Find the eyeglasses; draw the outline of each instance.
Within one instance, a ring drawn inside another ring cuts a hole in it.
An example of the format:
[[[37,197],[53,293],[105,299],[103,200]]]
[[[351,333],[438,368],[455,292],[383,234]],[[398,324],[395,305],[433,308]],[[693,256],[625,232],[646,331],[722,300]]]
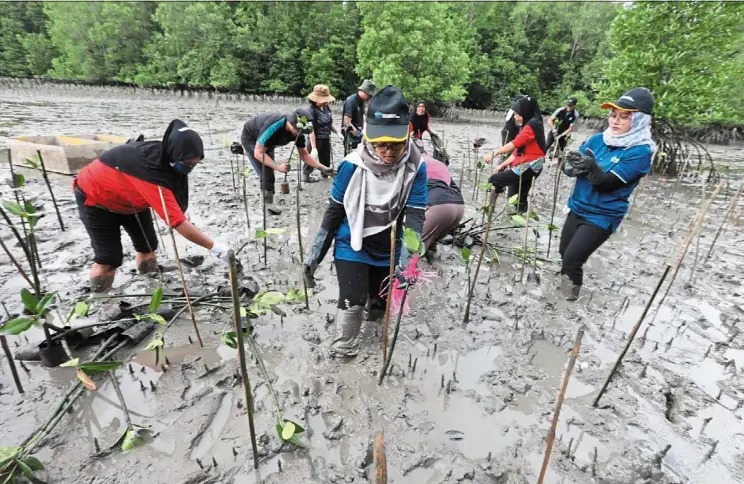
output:
[[[392,143],[386,144],[372,143],[373,146],[376,152],[380,153],[384,153],[388,151],[395,153],[403,151],[405,147],[405,143]]]
[[[632,112],[627,112],[614,110],[610,113],[609,117],[613,119],[616,119],[622,121],[627,121],[632,119]]]

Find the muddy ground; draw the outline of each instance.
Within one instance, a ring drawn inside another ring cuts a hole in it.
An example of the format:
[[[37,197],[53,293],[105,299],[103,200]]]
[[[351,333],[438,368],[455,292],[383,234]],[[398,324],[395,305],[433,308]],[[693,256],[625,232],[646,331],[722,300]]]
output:
[[[253,360],[249,366],[256,399],[260,468],[253,471],[243,390],[232,382],[237,366],[236,352],[219,342],[219,334],[230,322],[229,310],[201,307],[196,314],[206,347],[188,343],[194,331],[187,315],[169,330],[165,339],[171,368],[164,374],[144,345],[123,350],[117,357],[133,367],[116,371],[135,424],[149,427],[156,436],[151,443],[128,454],[95,455],[94,437],[103,449],[114,444],[127,425],[108,377],[96,376],[99,390],[85,394],[36,453],[47,467],[39,476],[51,483],[289,483],[368,482],[371,470],[369,449],[373,433],[384,430],[390,483],[533,483],[537,479],[557,395],[576,331],[583,325],[587,329],[562,411],[546,483],[741,482],[744,469],[744,380],[742,269],[744,261],[741,202],[707,262],[702,261],[740,180],[731,178],[713,204],[700,237],[696,270],[692,275],[696,238],[663,307],[653,307],[620,372],[596,409],[591,405],[667,262],[683,239],[701,203],[701,184],[650,177],[643,181],[630,216],[619,231],[588,261],[582,299],[571,304],[557,298],[558,233],[554,231],[550,256],[546,257],[555,167],[546,169],[536,182],[535,201],[540,218],[538,248],[540,281],[519,282],[521,263],[509,252],[523,243],[524,230],[494,230],[490,239],[501,247],[499,261],[488,259],[481,269],[469,325],[463,326],[466,272],[457,247],[441,246],[431,269],[439,277],[413,294],[413,315],[404,318],[391,376],[378,388],[376,379],[381,367],[379,323],[366,324],[362,352],[353,362],[339,362],[326,357],[338,289],[329,257],[318,270],[319,290],[310,297],[310,312],[298,303],[281,305],[288,317],[266,315],[257,320],[256,334],[279,394],[283,413],[306,426],[308,451],[282,445],[274,431],[272,400]],[[8,89],[0,92],[0,135],[103,133],[160,137],[169,121],[177,116],[199,131],[210,148],[237,140],[245,118],[268,109],[289,110],[287,105],[250,104],[147,95],[130,96],[115,90],[45,88],[39,91]],[[287,227],[286,233],[269,239],[269,268],[259,261],[253,234],[262,221],[257,179],[250,173],[248,188],[251,228],[246,227],[240,191],[233,191],[228,151],[214,149],[192,174],[189,218],[209,234],[237,248],[249,242],[239,256],[245,268],[243,282],[253,278],[265,290],[301,289],[294,211],[295,172],[291,195],[277,196],[282,215],[268,218],[269,227]],[[23,170],[29,179],[23,191],[46,204],[39,230],[44,284],[61,295],[60,313],[66,313],[74,300],[86,296],[87,273],[93,254],[72,197],[70,177],[51,177],[68,231],[61,234],[39,174]],[[74,369],[47,369],[32,361],[21,375],[27,394],[17,395],[4,357],[0,366],[0,446],[17,445],[47,418],[75,379]],[[457,179],[466,160],[467,139],[486,138],[484,149],[498,146],[500,125],[433,121],[432,125],[447,141]],[[302,240],[307,247],[320,222],[331,181],[302,184]],[[152,292],[159,280],[135,274],[132,244],[124,236],[126,259],[108,296]],[[224,266],[209,256],[201,267],[185,269],[188,286],[193,292],[211,292],[227,282]],[[25,284],[3,253],[0,257],[0,295],[13,313],[22,310],[18,292]],[[166,289],[179,287],[172,244],[167,236],[161,253]],[[715,148],[716,163],[742,164],[741,146]],[[94,299],[91,317],[76,324],[95,321],[122,299]],[[465,170],[466,218],[477,217],[478,202],[472,200],[472,175]],[[555,223],[561,228],[570,182],[562,183]],[[180,257],[206,253],[177,236]],[[0,234],[18,256],[22,254],[5,226]],[[503,213],[493,224],[499,227],[512,225]],[[0,179],[9,178],[8,165],[1,165]],[[341,160],[341,145],[334,145],[334,160]],[[40,332],[28,332],[31,342],[41,340]],[[574,146],[591,133],[578,132]],[[12,196],[3,182],[2,199]],[[407,366],[417,359],[415,373]]]

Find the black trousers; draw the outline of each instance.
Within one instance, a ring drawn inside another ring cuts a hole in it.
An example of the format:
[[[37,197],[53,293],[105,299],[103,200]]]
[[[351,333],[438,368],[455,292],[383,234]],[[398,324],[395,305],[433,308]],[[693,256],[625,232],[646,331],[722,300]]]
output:
[[[242,143],[246,155],[248,156],[252,166],[261,181],[261,189],[271,193],[275,193],[275,173],[273,169],[262,165],[261,160],[256,160],[254,157],[254,153],[256,145],[256,140],[250,138],[245,136],[241,136],[241,145]],[[274,160],[274,147],[267,149],[266,154]],[[263,178],[262,175],[262,166],[263,168]]]
[[[494,190],[498,193],[502,192],[504,188],[507,188],[507,195],[510,199],[514,195],[520,193],[520,176],[510,169],[494,174],[489,178],[489,182],[494,186]],[[531,169],[527,169],[521,176],[521,193],[517,209],[520,212],[525,212],[528,207],[528,196],[534,179],[540,174],[535,172]]]
[[[389,274],[389,267],[374,266],[358,262],[335,259],[335,263],[339,288],[339,296],[337,305],[338,309],[347,309],[353,306],[365,306],[369,297],[372,301],[373,307],[384,307],[386,299],[379,296],[383,281]]]
[[[555,154],[558,155],[565,150],[567,142],[570,136],[569,134],[558,139],[559,149]],[[552,152],[549,150],[555,141],[555,138],[552,131],[550,131],[547,138],[546,145],[546,155],[552,155]]]
[[[316,136],[316,146],[318,153],[318,161],[323,165],[330,168],[331,162],[331,138],[320,138]],[[303,173],[308,175],[313,172],[314,168],[304,163],[303,168]],[[312,149],[312,145],[308,143],[308,149],[311,150]]]
[[[575,285],[582,285],[583,277],[583,266],[591,255],[595,251],[613,234],[610,228],[604,229],[571,212],[570,211],[562,230],[559,248],[559,252],[562,258],[562,265],[561,274],[566,274]]]
[[[80,217],[90,238],[94,253],[94,263],[106,265],[116,268],[121,267],[123,260],[123,250],[121,240],[121,226],[125,229],[132,241],[136,251],[140,253],[147,253],[155,251],[158,247],[158,239],[154,227],[151,213],[149,209],[131,215],[119,214],[97,207],[85,206],[85,193],[77,186],[74,191]]]

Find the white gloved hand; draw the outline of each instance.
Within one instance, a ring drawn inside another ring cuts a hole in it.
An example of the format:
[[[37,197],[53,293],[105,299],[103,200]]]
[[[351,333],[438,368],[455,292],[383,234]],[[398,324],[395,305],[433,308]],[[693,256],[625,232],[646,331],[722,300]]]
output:
[[[318,158],[318,152],[316,148],[313,148],[310,154],[313,158],[317,160]]]
[[[210,249],[210,254],[218,258],[226,263],[229,261],[229,255],[230,247],[222,243],[215,241],[211,250]]]

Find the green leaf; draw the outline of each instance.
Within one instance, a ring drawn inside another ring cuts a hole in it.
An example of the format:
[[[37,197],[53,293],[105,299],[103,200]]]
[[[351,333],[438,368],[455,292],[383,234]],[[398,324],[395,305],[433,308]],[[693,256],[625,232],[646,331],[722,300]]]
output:
[[[511,218],[513,222],[517,224],[522,226],[526,224],[526,222],[525,218],[521,215],[516,214],[518,215],[513,215]]]
[[[164,326],[167,326],[167,322],[164,318],[164,317],[158,314],[148,314],[147,317],[153,321]]]
[[[25,158],[23,161],[25,165],[31,168],[38,169],[39,167],[38,154],[37,157],[34,159]]]
[[[164,347],[164,341],[163,336],[162,334],[158,334],[152,338],[148,343],[145,349],[148,351],[155,350],[155,349],[160,347]]]
[[[518,204],[519,198],[519,194],[516,194],[514,195],[508,199],[508,203],[513,206],[515,206]]]
[[[495,249],[493,249],[491,253],[492,253],[492,258],[497,262],[495,263],[500,264],[500,257],[497,250]]]
[[[34,323],[35,319],[31,318],[17,318],[17,319],[9,321],[0,326],[0,334],[9,335],[15,336],[20,334],[29,329]]]
[[[267,235],[276,235],[284,233],[287,229],[285,228],[267,228],[265,232],[266,232]]]
[[[493,188],[493,184],[489,183],[478,184],[477,187],[478,189],[484,191],[489,191]]]
[[[3,201],[3,204],[6,210],[17,216],[25,218],[27,214],[19,204],[11,201]]]
[[[536,210],[534,209],[532,209],[529,214],[529,218],[536,221],[539,221],[539,217]]]
[[[263,239],[267,237],[266,231],[260,230],[256,230],[255,237],[258,239]]]
[[[226,345],[233,349],[237,349],[238,345],[236,333],[237,332],[232,331],[221,334],[221,342]]]
[[[23,304],[27,311],[33,314],[37,314],[36,310],[38,304],[38,300],[35,295],[32,294],[27,288],[23,288],[20,293]]]
[[[79,358],[74,358],[66,362],[59,365],[61,367],[76,367],[78,366],[80,362]]]
[[[286,294],[285,298],[287,302],[296,301],[304,301],[305,299],[304,292],[303,292],[298,289],[289,289]]]
[[[302,434],[305,430],[302,426],[295,421],[288,419],[285,418],[284,421],[285,425],[287,422],[292,423],[295,427],[294,435]]]
[[[308,447],[305,443],[300,440],[299,435],[296,433],[287,441],[299,447],[304,448],[308,448]]]
[[[130,428],[127,431],[124,437],[121,448],[123,452],[128,452],[145,443],[145,439],[139,435],[138,431]]]
[[[33,473],[33,470],[26,464],[22,461],[16,458],[15,462],[22,472],[26,477],[32,477]]]
[[[247,316],[247,312],[246,308],[242,307],[240,307],[240,314],[241,318],[246,318]]]
[[[547,227],[548,230],[552,232],[553,231],[558,229],[558,227],[557,226],[553,224],[549,224]]]
[[[274,291],[270,291],[259,295],[254,299],[254,302],[263,307],[268,308],[273,305],[279,304],[285,300],[284,294],[283,296],[281,292]]]
[[[403,243],[410,253],[418,253],[420,249],[421,243],[420,239],[417,233],[413,230],[407,227],[404,231],[403,239]]]
[[[77,377],[87,389],[94,392],[97,388],[95,384],[87,373],[85,373],[82,369],[78,368],[76,374]]]
[[[22,460],[28,467],[32,469],[32,471],[39,471],[44,470],[44,466],[39,459],[33,456],[29,456]]]
[[[56,292],[52,292],[45,295],[37,304],[35,314],[41,317],[45,316],[48,310],[49,305],[50,305],[56,296]]]
[[[25,180],[26,182],[25,176],[22,174],[14,173],[13,176],[13,180],[9,180],[12,188],[20,188],[25,185]]]
[[[74,309],[74,313],[79,317],[85,317],[88,315],[89,309],[89,305],[85,302],[80,301],[76,304]]]
[[[122,362],[112,361],[114,362],[90,362],[79,364],[79,368],[90,374],[94,374],[102,372],[114,370],[118,368],[122,365]]]
[[[467,247],[463,247],[461,251],[461,256],[464,262],[465,260],[466,264],[470,259],[471,254],[471,250]]]
[[[21,447],[16,447],[12,446],[10,447],[0,447],[0,463],[10,460],[15,458],[16,456],[22,449]]]
[[[163,297],[163,291],[162,287],[158,287],[153,293],[151,299],[149,307],[149,313],[156,313],[161,304]]]
[[[288,421],[284,424],[281,435],[282,439],[286,441],[290,439],[294,436],[295,432],[295,425],[292,421]]]

